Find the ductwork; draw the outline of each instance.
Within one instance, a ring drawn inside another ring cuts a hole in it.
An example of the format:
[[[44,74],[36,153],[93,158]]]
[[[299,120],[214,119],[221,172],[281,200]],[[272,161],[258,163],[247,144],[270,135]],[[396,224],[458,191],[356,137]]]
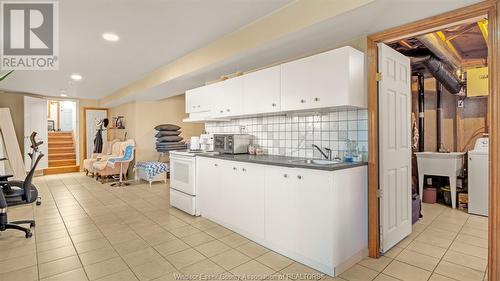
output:
[[[436,80],[437,80],[452,94],[456,94],[463,93],[462,89],[463,87],[463,82],[458,79],[453,72],[449,70],[449,66],[442,61],[438,58],[428,49],[421,49],[417,49],[403,50],[401,51],[404,55],[409,56],[413,65],[418,64],[422,64]]]
[[[459,58],[452,52],[449,49],[443,41],[435,32],[416,37],[432,54],[428,59],[423,61],[424,65],[435,78],[452,94],[460,94],[463,87],[463,84],[452,71],[457,71],[461,69],[461,63]],[[447,65],[453,70],[451,71],[445,66]]]
[[[421,43],[433,53],[436,57],[450,65],[453,70],[457,70],[461,68],[461,64],[460,59],[455,54],[450,51],[443,40],[440,39],[436,33],[430,33],[416,37]]]
[[[433,56],[430,56],[429,59],[423,61],[424,65],[433,76],[452,94],[459,94],[463,88],[463,84],[453,73],[448,70],[442,61]]]

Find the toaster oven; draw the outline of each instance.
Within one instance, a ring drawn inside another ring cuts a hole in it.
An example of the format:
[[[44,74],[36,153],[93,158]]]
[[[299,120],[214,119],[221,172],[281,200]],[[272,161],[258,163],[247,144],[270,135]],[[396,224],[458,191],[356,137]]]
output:
[[[248,147],[250,143],[250,135],[246,134],[214,134],[214,151],[224,154],[244,154],[248,153]]]

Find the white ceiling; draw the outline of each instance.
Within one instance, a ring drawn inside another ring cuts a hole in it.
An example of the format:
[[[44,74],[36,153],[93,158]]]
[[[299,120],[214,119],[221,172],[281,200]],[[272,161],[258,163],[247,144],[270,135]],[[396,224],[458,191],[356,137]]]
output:
[[[108,0],[60,0],[61,58],[59,71],[17,72],[1,84],[2,88],[19,91],[58,96],[61,88],[69,89],[70,96],[82,98],[100,98],[110,94],[148,73],[241,27],[287,4],[289,0]],[[351,11],[276,40],[260,47],[155,87],[105,105],[112,106],[136,99],[158,99],[165,98],[204,84],[225,74],[257,68],[320,50],[336,47],[356,38],[476,3],[481,0],[375,0],[375,1]],[[100,36],[105,31],[117,32],[121,38],[120,43],[114,44],[103,41]],[[68,85],[69,75],[73,72],[81,73],[85,79],[74,86]],[[337,1],[333,0],[307,0],[312,1]]]
[[[85,98],[101,98],[138,79],[149,72],[172,61],[185,54],[197,49],[258,19],[291,2],[290,0],[118,0],[65,0],[59,2],[60,54],[59,71],[16,71],[0,85],[1,90],[24,92],[52,96],[59,96],[63,88],[70,97]],[[120,36],[120,41],[116,43],[105,42],[101,37],[103,32],[114,32]],[[73,73],[83,74],[83,80],[79,82],[72,82],[69,76]]]
[[[243,54],[239,55],[186,76],[181,77],[147,90],[107,104],[105,106],[114,106],[134,100],[156,100],[179,94],[184,91],[203,85],[206,81],[212,81],[225,74],[250,70],[309,54],[342,46],[354,39],[361,38],[374,33],[449,11],[481,2],[481,0],[376,0],[371,3],[312,26],[279,39]]]

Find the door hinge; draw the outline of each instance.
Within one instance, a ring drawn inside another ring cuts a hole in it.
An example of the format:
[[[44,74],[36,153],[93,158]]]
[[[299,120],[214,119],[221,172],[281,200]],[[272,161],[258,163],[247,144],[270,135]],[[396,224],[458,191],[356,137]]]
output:
[[[377,72],[376,75],[376,81],[381,81],[382,79],[382,73],[381,72]]]
[[[377,197],[380,198],[383,196],[383,191],[380,189],[378,189],[377,192]]]

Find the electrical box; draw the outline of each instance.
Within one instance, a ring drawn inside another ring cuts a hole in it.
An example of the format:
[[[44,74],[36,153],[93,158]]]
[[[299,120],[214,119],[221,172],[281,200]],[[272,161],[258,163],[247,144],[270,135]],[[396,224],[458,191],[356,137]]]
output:
[[[488,96],[488,67],[483,67],[481,68],[473,68],[467,70],[467,97]]]

